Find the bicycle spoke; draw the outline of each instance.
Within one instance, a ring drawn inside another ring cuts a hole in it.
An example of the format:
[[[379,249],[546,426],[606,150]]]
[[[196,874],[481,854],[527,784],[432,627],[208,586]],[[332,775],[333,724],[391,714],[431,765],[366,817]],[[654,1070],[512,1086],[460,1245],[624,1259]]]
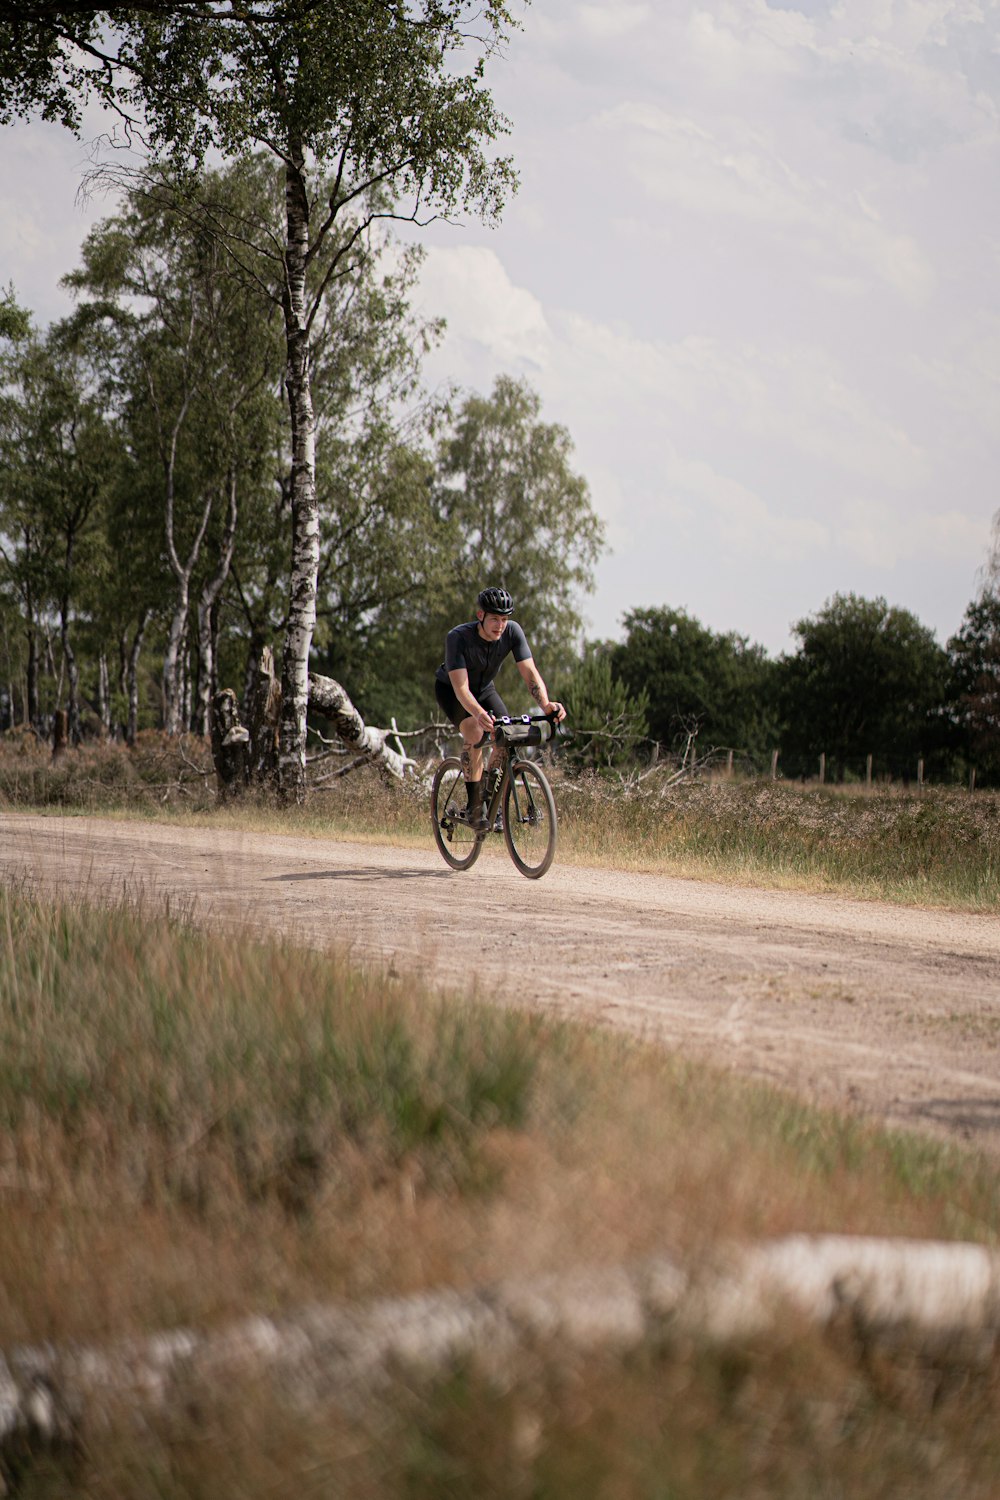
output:
[[[554,855],[556,840],[556,812],[549,783],[539,768],[528,762],[521,761],[512,766],[503,801],[503,830],[509,853],[517,868],[529,878],[537,878],[547,871]]]
[[[434,776],[431,798],[433,831],[438,848],[447,863],[457,869],[468,869],[475,861],[481,851],[481,843],[468,823],[466,815],[467,799],[460,761],[452,758],[442,762]]]

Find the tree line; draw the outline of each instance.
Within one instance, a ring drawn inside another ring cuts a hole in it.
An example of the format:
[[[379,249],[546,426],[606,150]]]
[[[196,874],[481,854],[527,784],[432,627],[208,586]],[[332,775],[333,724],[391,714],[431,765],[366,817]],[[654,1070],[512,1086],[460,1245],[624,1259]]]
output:
[[[1000,784],[1000,589],[997,572],[991,561],[981,593],[971,601],[955,634],[942,647],[911,611],[850,593],[834,595],[816,613],[793,624],[796,649],[775,659],[738,633],[715,633],[683,609],[664,607],[632,610],[624,618],[624,640],[589,643],[567,694],[574,716],[603,724],[604,730],[577,753],[595,766],[620,764],[648,752],[650,744],[676,749],[696,738],[702,754],[732,754],[742,769],[766,772],[777,754],[782,776],[816,778],[821,756],[830,780],[885,778],[915,780],[921,763],[929,778],[964,780],[974,771],[979,784]]]
[[[543,420],[539,396],[524,382],[501,376],[489,395],[424,389],[420,361],[441,331],[411,306],[421,255],[368,226],[347,272],[319,256],[311,274],[323,284],[311,363],[319,534],[312,667],[344,683],[367,720],[410,728],[434,717],[431,681],[448,627],[467,616],[483,579],[503,582],[518,599],[518,615],[568,706],[577,732],[568,752],[579,764],[610,767],[696,744],[699,754],[731,752],[741,766],[764,771],[777,749],[784,776],[813,776],[823,754],[831,777],[913,776],[920,759],[931,776],[1000,779],[1000,597],[994,558],[957,632],[943,648],[910,611],[844,593],[793,626],[798,648],[776,660],[739,633],[716,633],[684,610],[664,605],[629,611],[620,641],[583,641],[580,602],[592,587],[604,533],[564,427]],[[93,732],[133,741],[143,727],[208,735],[212,698],[225,685],[250,698],[261,651],[287,631],[294,560],[288,520],[295,503],[282,328],[265,255],[235,268],[214,223],[255,224],[255,244],[281,229],[281,174],[260,154],[205,178],[199,192],[213,219],[190,213],[168,179],[144,178],[86,238],[79,265],[64,280],[77,297],[74,313],[40,333],[10,292],[0,309],[0,725],[45,729],[55,708],[66,707],[71,741]]]

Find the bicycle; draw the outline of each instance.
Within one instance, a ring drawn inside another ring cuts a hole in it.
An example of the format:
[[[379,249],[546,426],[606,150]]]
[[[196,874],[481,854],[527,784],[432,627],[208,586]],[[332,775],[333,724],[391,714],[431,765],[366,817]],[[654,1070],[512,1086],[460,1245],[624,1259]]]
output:
[[[515,867],[528,878],[540,878],[549,869],[556,849],[557,815],[551,787],[539,765],[519,755],[518,747],[546,743],[555,732],[556,715],[525,716],[503,716],[479,742],[479,746],[494,744],[484,792],[485,826],[477,830],[468,823],[462,763],[458,757],[448,757],[437,766],[431,786],[431,813],[436,844],[446,862],[455,870],[469,870],[478,858],[489,835],[501,832]]]

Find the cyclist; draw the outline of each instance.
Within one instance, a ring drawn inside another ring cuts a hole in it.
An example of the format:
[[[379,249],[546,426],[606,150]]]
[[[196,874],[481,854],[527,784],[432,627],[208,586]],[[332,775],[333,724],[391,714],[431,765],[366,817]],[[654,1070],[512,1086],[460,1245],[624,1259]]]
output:
[[[459,729],[464,742],[461,758],[468,799],[467,820],[478,831],[486,826],[481,748],[476,743],[507,710],[495,686],[494,677],[505,658],[512,653],[519,672],[543,712],[556,714],[558,723],[566,716],[563,705],[550,699],[546,687],[534,663],[523,629],[512,618],[514,606],[512,597],[504,588],[492,586],[484,588],[477,597],[476,619],[455,627],[447,634],[445,660],[436,671],[435,690],[438,703],[451,722]]]

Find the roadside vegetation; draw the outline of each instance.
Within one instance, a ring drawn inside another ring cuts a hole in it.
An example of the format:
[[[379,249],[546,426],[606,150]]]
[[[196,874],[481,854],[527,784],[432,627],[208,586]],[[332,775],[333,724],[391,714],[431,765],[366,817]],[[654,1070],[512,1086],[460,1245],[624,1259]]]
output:
[[[804,1500],[812,1495],[837,1500],[927,1500],[995,1500],[1000,1444],[995,1416],[1000,1389],[996,1371],[945,1361],[927,1367],[902,1358],[865,1361],[846,1332],[822,1340],[793,1330],[783,1339],[720,1353],[664,1347],[623,1362],[600,1354],[571,1367],[552,1349],[539,1349],[530,1384],[501,1390],[468,1368],[428,1388],[405,1390],[392,1411],[303,1413],[270,1386],[198,1391],[191,1403],[138,1425],[124,1413],[85,1438],[78,1456],[30,1469],[18,1500],[299,1500],[669,1500]]]
[[[570,770],[557,758],[553,774],[560,820],[559,861],[716,880],[838,892],[859,897],[990,912],[1000,907],[1000,793],[925,786],[826,786],[760,779],[714,777],[668,782],[667,773],[633,776]],[[190,822],[310,836],[386,840],[430,847],[427,790],[419,776],[394,785],[369,768],[322,783],[331,763],[319,762],[312,772],[314,787],[306,807],[281,810],[263,798],[220,807],[206,741],[196,737],[173,739],[152,730],[141,734],[135,750],[113,744],[88,744],[53,759],[50,748],[28,732],[0,738],[0,809],[181,818]]]
[[[11,889],[0,893],[0,1347],[64,1340],[104,1341],[178,1325],[217,1326],[254,1310],[270,1314],[318,1300],[371,1298],[669,1253],[691,1266],[723,1243],[804,1231],[1000,1241],[996,1164],[985,1157],[811,1108],[786,1095],[628,1041],[428,992],[393,973],[238,935],[216,938],[129,905],[111,910],[46,904]],[[622,1371],[599,1359],[569,1376],[554,1351],[539,1350],[536,1376],[524,1389],[486,1393],[474,1368],[405,1400],[375,1428],[340,1412],[313,1424],[261,1391],[208,1391],[138,1435],[129,1423],[24,1476],[23,1495],[500,1495],[736,1494],[751,1479],[770,1494],[798,1494],[825,1454],[844,1493],[889,1494],[889,1488],[852,1488],[862,1442],[871,1473],[912,1477],[907,1494],[931,1494],[930,1477],[962,1472],[973,1496],[978,1466],[996,1458],[995,1424],[976,1425],[980,1404],[996,1397],[994,1374],[866,1367],[846,1337],[711,1355],[697,1349],[652,1351]]]

